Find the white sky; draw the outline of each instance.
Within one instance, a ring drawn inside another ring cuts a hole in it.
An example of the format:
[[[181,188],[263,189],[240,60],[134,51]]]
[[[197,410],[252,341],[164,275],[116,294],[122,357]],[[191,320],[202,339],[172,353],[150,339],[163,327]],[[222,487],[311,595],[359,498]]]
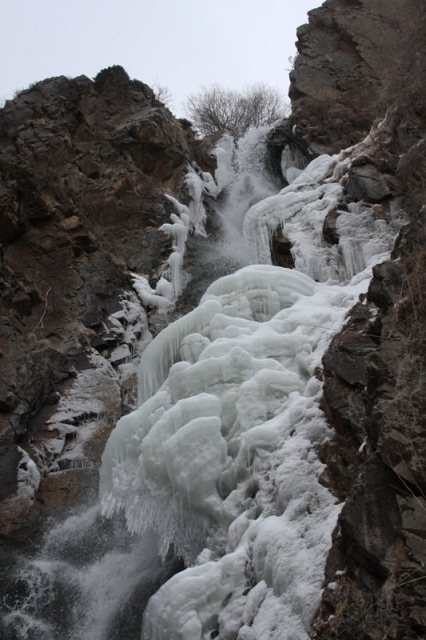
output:
[[[296,27],[307,21],[307,11],[320,5],[322,0],[0,0],[0,100],[11,98],[15,90],[25,88],[32,82],[59,75],[77,76],[83,74],[93,78],[102,68],[120,63],[132,78],[168,87],[173,97],[172,110],[183,116],[183,103],[187,96],[198,91],[201,87],[216,83],[228,88],[240,89],[249,84],[261,81],[278,89],[286,96],[288,88],[288,58],[295,54]]]

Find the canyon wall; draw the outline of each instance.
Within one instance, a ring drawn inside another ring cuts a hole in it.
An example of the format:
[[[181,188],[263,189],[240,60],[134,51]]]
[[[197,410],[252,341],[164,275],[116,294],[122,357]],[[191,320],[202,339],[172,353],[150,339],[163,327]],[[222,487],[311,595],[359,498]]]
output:
[[[123,312],[134,303],[130,297],[123,302],[123,292],[131,290],[130,273],[134,271],[149,277],[157,273],[171,251],[171,240],[158,230],[175,208],[163,195],[167,192],[185,202],[189,197],[184,179],[189,163],[211,162],[187,124],[176,120],[147,85],[130,79],[121,67],[112,67],[100,72],[93,81],[84,76],[73,79],[61,77],[40,81],[7,102],[0,112],[0,205],[1,269],[0,310],[2,329],[0,340],[0,498],[2,502],[1,534],[14,537],[29,518],[38,522],[45,502],[49,502],[52,483],[57,485],[55,501],[57,507],[79,489],[78,473],[68,482],[61,473],[46,487],[43,480],[30,517],[27,513],[16,521],[16,493],[19,474],[31,476],[32,463],[25,458],[24,450],[37,454],[57,434],[48,429],[48,420],[57,408],[58,400],[69,390],[81,372],[90,372],[98,363],[92,361],[94,352],[107,359],[113,367],[90,390],[100,401],[97,418],[102,435],[88,458],[99,458],[106,435],[122,412],[129,409],[114,380],[114,369],[127,360],[137,340],[145,330]],[[93,409],[81,407],[81,416],[73,416],[68,441],[82,422],[87,422]],[[117,349],[131,323],[133,328],[131,338]]]
[[[323,407],[336,432],[335,438],[320,452],[326,467],[321,480],[345,503],[335,533],[327,565],[322,605],[311,630],[313,639],[363,640],[424,638],[426,633],[424,568],[426,561],[426,443],[423,418],[426,406],[425,345],[425,239],[426,163],[425,159],[426,95],[423,82],[426,72],[426,30],[425,7],[415,0],[388,3],[377,0],[327,0],[320,8],[309,12],[309,23],[298,28],[298,54],[291,76],[292,117],[271,136],[271,151],[276,158],[279,145],[290,144],[306,156],[334,152],[365,137],[373,124],[373,148],[351,168],[346,188],[347,198],[361,198],[385,210],[388,193],[399,196],[407,213],[407,224],[398,238],[391,260],[376,267],[367,297],[353,309],[343,332],[335,337],[323,361],[324,392]],[[325,241],[334,242],[335,219],[330,219],[324,234]]]
[[[374,207],[378,217],[387,215],[389,198],[399,198],[407,213],[407,225],[400,234],[391,260],[376,266],[368,295],[353,309],[343,332],[334,338],[318,375],[324,379],[323,407],[337,435],[320,452],[325,466],[321,481],[344,503],[327,564],[322,605],[312,625],[312,638],[350,640],[412,640],[426,636],[424,567],[426,563],[425,373],[425,236],[424,225],[426,178],[425,11],[420,0],[329,0],[309,14],[309,24],[298,28],[298,55],[291,76],[292,116],[270,135],[271,164],[277,169],[285,144],[297,150],[301,163],[321,153],[332,153],[359,141],[372,130],[373,142],[351,167],[345,189],[347,202],[361,199]],[[103,436],[89,446],[93,460],[100,455],[108,430],[127,406],[125,394],[115,385],[114,374],[148,326],[132,325],[132,338],[122,343],[130,322],[123,310],[122,292],[131,289],[130,272],[156,276],[171,250],[171,241],[157,230],[169,217],[173,207],[163,192],[188,200],[184,178],[188,161],[212,170],[211,160],[185,123],[177,121],[144,83],[131,80],[119,66],[102,71],[95,79],[59,77],[41,82],[18,95],[0,111],[0,232],[1,236],[0,445],[1,536],[8,544],[26,543],[40,532],[45,514],[87,490],[92,470],[83,468],[43,479],[30,511],[20,511],[14,502],[20,472],[31,476],[32,467],[22,450],[34,450],[51,435],[46,425],[60,398],[80,375],[93,369],[93,350],[109,362],[113,370],[102,378],[100,420]],[[337,211],[328,216],[323,232],[325,243],[335,243]]]

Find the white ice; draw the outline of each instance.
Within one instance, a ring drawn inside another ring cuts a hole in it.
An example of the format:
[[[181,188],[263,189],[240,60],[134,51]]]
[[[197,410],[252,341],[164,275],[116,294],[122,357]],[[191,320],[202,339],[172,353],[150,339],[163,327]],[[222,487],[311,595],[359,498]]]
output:
[[[253,158],[258,158],[264,135],[253,131],[240,145],[238,174],[233,174],[230,146],[217,153],[226,163],[218,183],[228,183],[231,207],[227,236],[233,249],[242,253],[248,245],[256,262],[210,284],[198,308],[165,328],[144,351],[139,370],[139,409],[120,420],[104,451],[100,479],[101,506],[105,515],[123,512],[131,532],[143,532],[152,526],[162,533],[161,554],[165,554],[170,543],[185,558],[188,567],[165,583],[151,599],[144,617],[143,638],[151,640],[207,640],[216,636],[226,640],[307,640],[310,622],[320,599],[325,561],[340,506],[318,480],[322,467],[315,448],[331,435],[319,405],[322,388],[315,371],[333,335],[342,327],[348,310],[368,288],[372,264],[390,250],[399,222],[396,208],[386,220],[377,218],[375,209],[361,203],[340,211],[337,226],[340,245],[329,247],[322,241],[322,226],[327,213],[339,208],[351,154],[318,157],[300,173],[293,172],[291,184],[274,197],[270,195],[271,184],[261,177],[265,198],[250,205],[246,196],[261,191],[259,185],[251,192],[254,182]],[[296,270],[271,266],[271,237],[278,228],[291,240]],[[188,550],[193,543],[202,541],[206,547],[194,560]],[[243,217],[246,245],[239,232]],[[251,160],[244,166],[244,148]],[[244,200],[238,204],[238,194],[245,190]]]
[[[204,204],[205,195],[215,198],[219,191],[217,183],[211,174],[197,170],[193,166],[188,165],[185,180],[189,197],[189,204],[185,205],[169,194],[163,194],[173,204],[175,212],[170,215],[171,222],[162,224],[159,229],[168,235],[172,241],[172,251],[167,260],[167,267],[163,269],[164,273],[157,284],[154,291],[145,277],[139,274],[132,274],[133,286],[144,305],[157,308],[160,313],[166,313],[172,309],[176,300],[184,289],[184,277],[183,266],[187,240],[189,233],[206,237],[205,227],[206,215]],[[168,280],[163,276],[167,274]]]
[[[339,210],[343,195],[343,185],[351,164],[351,157],[344,152],[338,156],[322,155],[315,159],[303,170],[291,176],[290,184],[278,194],[265,199],[253,205],[245,215],[243,231],[249,247],[252,261],[267,264],[272,264],[271,244],[273,235],[280,232],[291,242],[295,268],[309,275],[316,281],[348,282],[357,273],[370,266],[377,255],[388,250],[401,224],[401,211],[391,211],[386,220],[377,218],[375,208],[365,203],[353,203],[348,207],[349,211]],[[339,243],[329,247],[324,240],[322,230],[327,214],[337,210],[338,215],[336,227]],[[292,168],[287,163],[291,161],[291,155],[285,158],[286,175]],[[359,150],[354,147],[354,154]]]
[[[17,475],[18,495],[23,497],[28,500],[32,500],[39,487],[41,479],[41,475],[36,464],[26,451],[19,447],[18,446],[18,451],[21,455],[21,459],[18,465]]]
[[[330,338],[342,324],[347,310],[368,285],[368,272],[358,284],[344,288],[334,285],[318,284],[299,272],[266,265],[247,267],[212,284],[198,309],[167,327],[147,348],[141,360],[141,391],[145,400],[139,409],[119,421],[104,452],[101,473],[101,497],[103,512],[108,515],[123,509],[131,531],[145,531],[147,517],[170,531],[170,523],[161,525],[161,514],[146,509],[141,496],[149,495],[164,507],[174,505],[174,514],[183,509],[211,522],[210,547],[216,550],[214,558],[185,570],[164,585],[152,599],[146,615],[145,637],[154,639],[206,638],[215,625],[220,629],[220,637],[230,638],[241,629],[240,637],[291,638],[306,638],[306,629],[319,597],[324,561],[338,509],[331,495],[316,482],[322,467],[312,447],[328,436],[328,428],[318,406],[321,388],[313,373]],[[172,541],[179,549],[187,532],[176,519]],[[252,593],[253,580],[265,589],[260,603]],[[282,629],[283,619],[289,621],[289,636]],[[271,631],[278,624],[281,637]]]

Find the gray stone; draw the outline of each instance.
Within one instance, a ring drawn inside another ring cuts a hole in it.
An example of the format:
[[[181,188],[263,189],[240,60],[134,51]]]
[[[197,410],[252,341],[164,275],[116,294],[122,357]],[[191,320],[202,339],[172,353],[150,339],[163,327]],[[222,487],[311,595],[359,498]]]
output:
[[[372,165],[365,165],[363,166],[351,167],[346,188],[347,193],[352,200],[363,200],[372,203],[378,203],[391,195],[391,192],[384,178],[377,168]]]
[[[395,480],[393,475],[380,461],[373,459],[364,467],[356,489],[348,499],[341,513],[340,522],[342,533],[352,545],[351,554],[360,564],[365,565],[370,573],[375,571],[382,575],[386,575],[388,571],[386,560],[390,548],[396,540],[401,527],[400,514],[393,486]]]
[[[327,214],[325,218],[322,231],[324,240],[329,244],[333,245],[339,243],[339,237],[337,231],[337,220],[340,214],[340,212],[335,209]]]

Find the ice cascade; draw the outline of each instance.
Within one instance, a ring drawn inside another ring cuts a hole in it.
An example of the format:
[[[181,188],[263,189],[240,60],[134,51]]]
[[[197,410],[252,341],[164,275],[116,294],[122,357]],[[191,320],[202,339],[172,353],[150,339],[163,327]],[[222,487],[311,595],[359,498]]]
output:
[[[291,183],[277,194],[269,197],[253,205],[244,217],[243,230],[253,262],[272,264],[272,238],[275,233],[280,232],[291,244],[295,268],[309,275],[316,281],[348,282],[353,276],[367,267],[376,257],[389,249],[401,223],[401,215],[397,209],[386,220],[380,208],[364,203],[351,203],[347,206],[342,202],[344,193],[343,186],[350,164],[351,154],[356,154],[357,146],[334,156],[324,155],[315,158],[304,171],[299,170],[292,174],[287,164],[289,156],[284,150],[287,179],[292,179]],[[323,236],[323,228],[328,215],[334,213],[336,220],[336,243],[331,245],[326,243]]]
[[[141,532],[152,523],[153,511],[145,509],[147,494],[164,509],[168,505],[167,515],[156,513],[156,525],[164,530],[164,518],[184,510],[210,523],[209,550],[202,553],[193,565],[167,582],[150,600],[145,618],[145,638],[208,639],[210,631],[220,628],[220,637],[259,638],[307,638],[306,629],[319,597],[325,556],[339,508],[330,494],[316,481],[322,467],[313,448],[328,435],[328,429],[318,404],[322,388],[314,373],[328,340],[341,325],[346,312],[367,285],[367,275],[348,287],[315,283],[307,276],[295,271],[264,265],[247,267],[210,285],[198,309],[168,327],[148,347],[141,361],[142,381],[146,381],[148,370],[156,384],[147,387],[146,400],[135,412],[121,419],[110,438],[103,457],[101,480],[102,508],[107,515],[123,509],[130,529]],[[176,516],[167,540],[182,549],[181,537],[188,536],[191,524],[185,529]]]
[[[294,180],[279,193],[252,204],[244,218],[244,235],[256,263],[211,283],[196,310],[172,323],[152,341],[141,358],[139,377],[140,408],[120,420],[105,449],[101,471],[101,506],[106,516],[123,510],[130,531],[141,533],[153,525],[163,532],[163,554],[172,543],[190,565],[165,583],[150,600],[144,617],[143,638],[151,640],[206,640],[213,637],[243,640],[307,640],[311,617],[319,602],[326,556],[340,506],[318,480],[322,467],[314,448],[330,434],[319,404],[322,386],[315,373],[331,337],[342,327],[346,313],[368,286],[372,266],[390,249],[400,221],[396,211],[386,219],[379,219],[372,208],[359,202],[339,211],[343,190],[342,181],[349,166],[348,152],[339,156],[320,156],[304,170],[291,172],[285,159],[286,174]],[[271,266],[271,237],[278,228],[291,241],[296,270]],[[338,211],[338,242],[330,248],[322,238],[322,227],[329,212]],[[229,144],[221,150],[228,168],[219,174],[224,182],[230,170]],[[189,551],[196,541],[205,547],[195,559]]]
[[[151,339],[146,315],[133,293],[128,295],[124,309],[109,318],[109,330],[123,338],[106,363],[100,356],[95,370],[81,373],[67,399],[60,403],[50,426],[59,432],[45,458],[53,469],[80,462],[81,451],[67,452],[66,439],[80,413],[102,414],[105,404],[93,405],[92,386],[110,379],[104,401],[120,402],[118,381],[132,369],[131,357],[142,351],[138,376],[138,408],[118,422],[105,448],[100,475],[100,505],[91,506],[48,531],[43,548],[19,573],[18,599],[11,604],[4,623],[24,640],[33,638],[105,640],[116,636],[134,638],[139,632],[136,602],[143,604],[162,581],[163,585],[150,599],[143,619],[142,640],[308,640],[310,621],[320,599],[325,561],[340,506],[318,479],[323,467],[316,454],[317,446],[331,435],[319,405],[322,389],[319,372],[322,356],[333,335],[341,328],[348,310],[368,287],[372,265],[385,257],[402,222],[396,198],[384,206],[360,202],[348,203],[343,193],[349,168],[358,155],[368,153],[372,138],[335,156],[320,156],[303,169],[304,159],[292,149],[283,149],[282,170],[287,186],[277,193],[279,186],[265,168],[267,128],[253,129],[236,145],[229,135],[220,140],[214,152],[219,163],[214,176],[189,166],[185,180],[190,200],[186,206],[168,194],[174,210],[161,229],[172,239],[172,251],[154,287],[142,274],[132,274],[133,286],[142,305],[167,315],[184,289],[190,304],[205,290],[199,304]],[[23,455],[20,464],[20,490],[31,498],[40,480],[33,461]],[[296,269],[273,266],[276,244],[290,249]],[[216,214],[205,237],[206,195]],[[179,557],[187,568],[166,581],[178,568]]]

